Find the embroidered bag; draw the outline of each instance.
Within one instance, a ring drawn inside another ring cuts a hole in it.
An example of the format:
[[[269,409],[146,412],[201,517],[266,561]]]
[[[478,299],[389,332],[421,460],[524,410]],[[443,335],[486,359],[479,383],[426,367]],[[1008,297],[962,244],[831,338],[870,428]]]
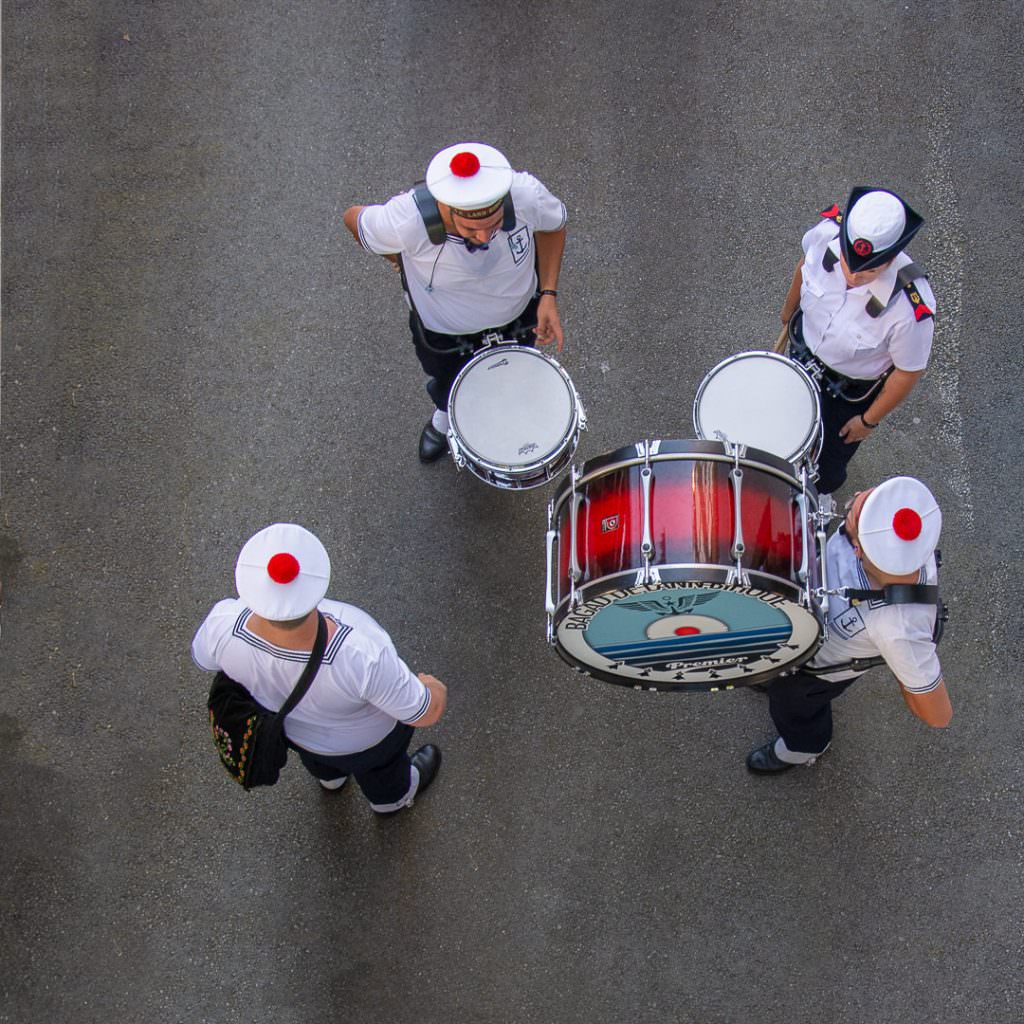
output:
[[[208,699],[209,718],[214,741],[225,769],[245,789],[275,784],[287,760],[288,748],[284,735],[284,720],[307,692],[321,664],[326,646],[327,628],[324,616],[317,611],[318,621],[317,634],[309,659],[296,685],[278,712],[272,712],[259,703],[243,685],[218,672],[211,686]]]

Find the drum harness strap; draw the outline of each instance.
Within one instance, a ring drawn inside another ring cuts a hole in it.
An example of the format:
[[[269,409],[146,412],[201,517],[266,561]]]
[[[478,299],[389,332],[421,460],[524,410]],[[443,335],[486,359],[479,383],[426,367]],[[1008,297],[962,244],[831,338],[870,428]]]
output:
[[[794,360],[803,366],[823,390],[833,397],[852,403],[863,402],[874,396],[891,373],[892,366],[878,378],[873,380],[850,378],[834,370],[811,353],[804,339],[802,329],[802,310],[797,309],[789,323],[790,354]]]
[[[464,356],[470,355],[483,343],[496,343],[502,340],[518,340],[532,328],[518,327],[507,333],[512,335],[511,339],[504,337],[497,331],[485,331],[469,335],[451,335],[455,343],[452,347],[438,348],[427,341],[425,327],[412,299],[401,253],[397,257],[403,291],[412,316],[417,343],[432,354]],[[413,198],[425,227],[429,241],[434,245],[443,248],[447,241],[447,233],[436,201],[424,182],[420,180],[413,188]],[[510,232],[516,224],[516,216],[511,194],[504,197],[501,230]]]
[[[822,596],[829,594],[844,597],[854,606],[863,602],[880,602],[886,605],[913,604],[935,604],[937,613],[932,639],[936,645],[940,644],[949,615],[947,605],[942,601],[939,586],[924,584],[888,584],[880,589],[839,588],[822,592]],[[837,672],[850,671],[865,672],[872,668],[887,665],[885,659],[880,656],[870,658],[852,659],[846,662],[814,669],[803,666],[799,670],[817,676],[829,676]],[[941,550],[935,549],[936,568],[941,568]]]

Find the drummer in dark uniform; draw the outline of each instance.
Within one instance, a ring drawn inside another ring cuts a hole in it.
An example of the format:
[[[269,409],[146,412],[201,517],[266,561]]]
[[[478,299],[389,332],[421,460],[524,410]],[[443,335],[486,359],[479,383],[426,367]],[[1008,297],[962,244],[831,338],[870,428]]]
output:
[[[905,400],[925,370],[932,346],[935,300],[922,269],[903,250],[923,224],[923,219],[893,192],[880,188],[856,187],[852,191],[844,214],[837,205],[822,213],[822,221],[802,237],[803,252],[781,311],[782,322],[790,325],[790,355],[808,368],[819,383],[825,439],[819,463],[819,493],[831,494],[845,482],[848,463],[862,441],[871,436],[885,417]]]
[[[448,397],[455,378],[490,333],[516,337],[521,345],[564,343],[557,301],[557,288],[565,240],[566,207],[534,175],[514,171],[505,156],[491,145],[461,142],[438,152],[429,164],[424,183],[379,205],[353,206],[344,212],[344,224],[366,250],[387,258],[399,268],[410,309],[410,326],[417,355],[428,377],[427,390],[437,407],[419,437],[419,459],[431,463],[447,453]]]

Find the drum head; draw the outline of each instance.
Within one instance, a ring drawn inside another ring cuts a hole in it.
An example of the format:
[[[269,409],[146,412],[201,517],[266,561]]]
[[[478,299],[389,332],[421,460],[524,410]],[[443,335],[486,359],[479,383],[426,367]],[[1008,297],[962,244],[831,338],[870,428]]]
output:
[[[753,446],[792,462],[801,460],[811,448],[819,427],[820,411],[816,392],[806,373],[787,358],[769,353],[753,352],[731,357],[716,366],[703,381],[694,403],[694,424],[700,438],[716,440],[720,431],[731,443]]]
[[[514,468],[534,464],[560,449],[571,435],[576,416],[576,399],[568,379],[553,360],[531,348],[503,345],[482,353],[466,366],[453,386],[449,400],[450,425],[459,443],[469,453],[490,464]]]
[[[646,689],[707,690],[754,684],[807,661],[820,644],[820,622],[797,602],[772,591],[722,582],[690,580],[621,587],[590,598],[562,616],[556,627],[555,638],[559,651],[568,662],[603,680]]]

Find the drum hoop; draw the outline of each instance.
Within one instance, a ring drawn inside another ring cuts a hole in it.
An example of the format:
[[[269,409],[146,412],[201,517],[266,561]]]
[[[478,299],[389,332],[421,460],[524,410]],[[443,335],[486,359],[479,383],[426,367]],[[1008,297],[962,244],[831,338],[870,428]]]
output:
[[[576,660],[556,641],[555,649],[560,658],[569,668],[590,678],[635,690],[650,692],[707,692],[712,693],[747,688],[757,684],[771,681],[779,675],[779,671],[773,668],[734,680],[713,684],[709,682],[661,682],[657,685],[646,685],[639,679],[616,675]],[[798,669],[812,659],[821,647],[823,639],[820,633],[817,642],[806,652],[802,653],[784,666],[782,671],[789,673]]]
[[[553,515],[556,516],[565,500],[582,485],[619,470],[648,463],[678,461],[703,461],[720,462],[733,465],[735,460],[723,452],[722,454],[704,453],[669,453],[626,459],[620,462],[607,465],[564,482],[561,490],[553,499]],[[768,464],[753,460],[748,455],[739,459],[740,467],[760,470],[791,485],[798,493],[803,491],[803,482],[792,474],[788,474]],[[814,509],[818,507],[816,492],[812,490],[807,493],[814,501]],[[785,461],[771,453],[765,452],[770,457]],[[753,449],[747,448],[748,453]],[[720,442],[706,442],[716,444]]]
[[[727,582],[732,568],[713,563],[668,563],[659,565],[652,565],[651,569],[659,572],[675,570],[698,570],[703,576],[693,582]],[[637,575],[643,569],[639,566],[630,570],[622,570],[597,578],[577,587],[575,592],[579,603],[586,603],[586,595],[598,585],[618,580],[622,586],[634,586]],[[746,570],[753,586],[755,579],[773,581],[785,587],[797,599],[806,592],[800,586],[791,580],[758,570]],[[558,603],[552,616],[556,628],[568,612],[569,594]],[[816,612],[818,607],[812,603],[811,608],[805,608],[819,623],[822,619]],[[802,605],[800,601],[786,594],[779,594],[786,599]],[[777,588],[760,587],[774,593],[778,593]],[[613,586],[604,586],[601,592],[617,588]],[[685,580],[667,580],[663,582],[685,582]]]
[[[453,434],[461,451],[472,456],[470,461],[491,472],[526,477],[539,470],[546,468],[559,459],[570,445],[574,451],[581,431],[580,422],[581,400],[568,372],[553,358],[529,346],[504,344],[483,349],[464,365],[453,383],[449,393],[449,414],[453,412],[451,407],[457,396],[457,391],[463,380],[476,363],[497,352],[525,352],[551,366],[559,375],[567,388],[573,413],[568,428],[556,447],[543,458],[530,463],[513,466],[492,461],[481,454],[468,442],[458,428],[456,415],[450,415],[449,432]]]
[[[692,417],[695,432],[702,437],[702,430],[697,416],[701,398],[712,379],[719,371],[729,364],[753,357],[758,358],[765,358],[782,363],[795,370],[809,391],[817,417],[812,422],[808,430],[789,462],[797,463],[804,459],[813,449],[816,436],[822,431],[822,414],[819,389],[815,385],[806,369],[795,360],[779,353],[755,350],[747,352],[734,354],[721,361],[707,373],[698,388],[693,405]],[[712,438],[702,438],[706,440],[716,440]]]
[[[566,463],[570,461],[580,442],[579,431],[574,431],[562,441],[562,445],[543,462],[524,463],[520,466],[510,466],[505,463],[489,462],[476,456],[474,451],[472,459],[466,459],[466,469],[485,482],[501,488],[501,484],[485,478],[481,473],[486,472],[493,476],[502,477],[511,482],[520,483],[542,473],[547,473],[563,459],[567,456]],[[538,486],[549,481],[551,476],[544,475],[534,486]],[[514,486],[505,489],[529,489],[526,487]]]

